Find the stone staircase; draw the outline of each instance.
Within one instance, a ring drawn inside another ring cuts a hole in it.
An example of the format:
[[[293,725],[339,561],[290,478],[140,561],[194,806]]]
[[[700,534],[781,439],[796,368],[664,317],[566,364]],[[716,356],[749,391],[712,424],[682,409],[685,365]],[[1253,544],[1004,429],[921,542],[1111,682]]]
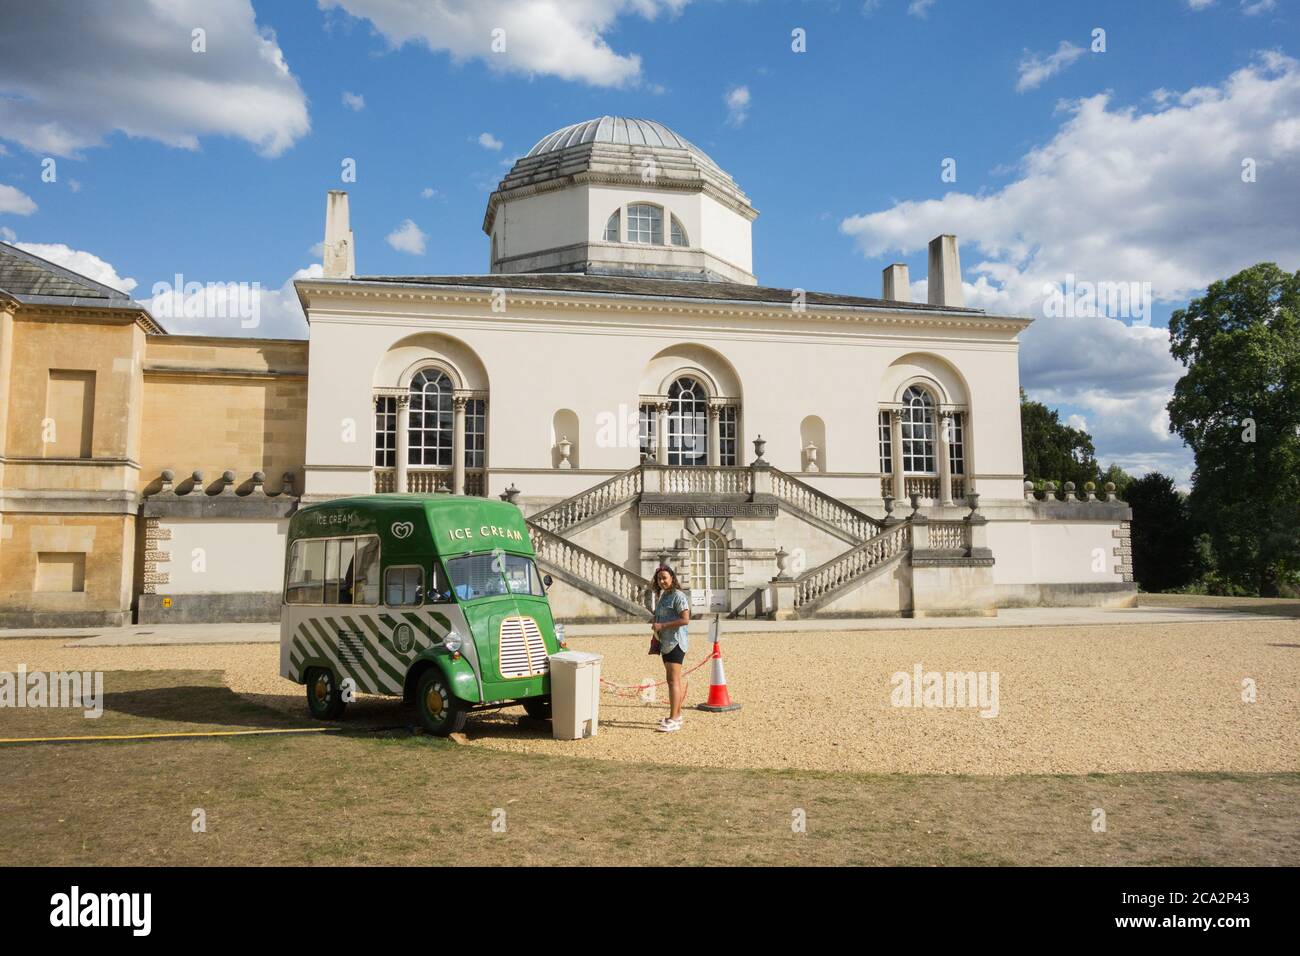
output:
[[[910,550],[912,538],[910,521],[887,523],[856,509],[789,474],[771,466],[727,467],[680,467],[641,464],[548,507],[526,519],[539,563],[546,571],[604,605],[613,619],[645,620],[653,603],[651,581],[571,540],[571,536],[642,500],[706,498],[712,501],[770,502],[849,546],[843,553],[793,579],[794,614],[811,614],[852,587],[877,575],[897,562]]]

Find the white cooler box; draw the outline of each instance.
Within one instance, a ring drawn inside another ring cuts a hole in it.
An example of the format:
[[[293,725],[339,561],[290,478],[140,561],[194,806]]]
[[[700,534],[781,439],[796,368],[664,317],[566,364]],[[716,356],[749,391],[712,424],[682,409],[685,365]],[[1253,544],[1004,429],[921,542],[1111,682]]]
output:
[[[552,717],[553,735],[555,739],[573,740],[596,736],[598,731],[601,655],[577,651],[564,651],[550,656],[550,681],[552,701]]]

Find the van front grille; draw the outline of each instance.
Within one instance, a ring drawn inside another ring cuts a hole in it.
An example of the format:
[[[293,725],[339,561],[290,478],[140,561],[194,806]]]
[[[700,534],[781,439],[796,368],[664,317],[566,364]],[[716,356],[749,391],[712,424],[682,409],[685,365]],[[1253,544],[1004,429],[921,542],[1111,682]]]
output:
[[[525,678],[547,673],[549,669],[549,660],[544,640],[536,621],[529,617],[515,616],[502,619],[499,635],[499,669],[503,678]]]

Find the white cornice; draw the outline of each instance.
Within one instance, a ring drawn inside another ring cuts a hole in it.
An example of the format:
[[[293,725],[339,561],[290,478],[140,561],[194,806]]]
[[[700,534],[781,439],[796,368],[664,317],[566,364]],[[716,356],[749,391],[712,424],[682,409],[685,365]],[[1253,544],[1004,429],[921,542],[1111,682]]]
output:
[[[907,328],[956,329],[1020,333],[1032,323],[1033,319],[941,309],[895,310],[878,306],[834,306],[808,305],[797,314],[788,306],[736,300],[656,296],[628,293],[612,294],[504,288],[512,308],[550,308],[607,313],[733,318],[789,319],[793,313],[822,321],[893,326]],[[310,302],[315,296],[341,305],[345,300],[397,303],[440,303],[486,307],[490,319],[494,287],[434,286],[424,284],[311,279],[294,281],[308,321],[312,322],[310,311],[321,303]]]

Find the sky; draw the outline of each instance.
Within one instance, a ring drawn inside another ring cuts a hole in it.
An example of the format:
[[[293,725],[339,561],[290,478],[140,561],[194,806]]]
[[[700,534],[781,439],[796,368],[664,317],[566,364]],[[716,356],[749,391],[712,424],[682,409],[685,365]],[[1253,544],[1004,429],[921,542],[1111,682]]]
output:
[[[1164,407],[1183,368],[1168,355],[1168,317],[1212,283],[1260,260],[1300,269],[1300,0],[1157,0],[1051,4],[1038,0],[769,0],[124,0],[111,4],[0,1],[0,238],[146,300],[176,282],[258,283],[263,291],[257,327],[235,318],[159,317],[173,333],[306,337],[291,280],[319,273],[326,190],[348,189],[359,274],[451,274],[488,272],[488,239],[480,230],[487,197],[515,160],[553,129],[605,114],[654,118],[696,143],[732,174],[761,213],[754,225],[754,268],[761,284],[878,297],[882,267],[909,263],[915,298],[924,298],[927,240],[943,232],[959,236],[966,304],[1036,320],[1022,337],[1021,378],[1026,391],[1093,435],[1100,459],[1138,474],[1157,469],[1189,483],[1192,455],[1169,431]]]

